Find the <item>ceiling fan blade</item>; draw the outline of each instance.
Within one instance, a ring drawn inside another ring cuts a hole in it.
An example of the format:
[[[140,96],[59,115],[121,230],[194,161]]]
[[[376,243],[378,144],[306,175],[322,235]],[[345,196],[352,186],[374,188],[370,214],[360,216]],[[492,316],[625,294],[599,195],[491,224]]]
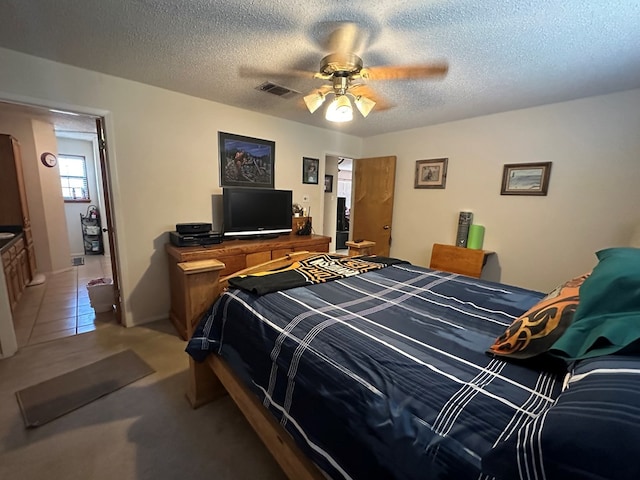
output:
[[[355,96],[363,96],[373,100],[376,104],[373,110],[376,111],[382,111],[387,110],[395,106],[389,102],[383,97],[378,94],[371,88],[365,84],[354,84],[349,87],[348,92]]]
[[[241,66],[239,69],[239,76],[247,78],[259,78],[263,79],[272,78],[294,78],[315,79],[316,72],[292,69],[276,70],[266,70],[253,67]]]
[[[412,79],[429,78],[444,77],[448,71],[448,63],[437,63],[410,65],[382,66],[363,68],[360,73],[361,77],[368,80],[393,80]]]

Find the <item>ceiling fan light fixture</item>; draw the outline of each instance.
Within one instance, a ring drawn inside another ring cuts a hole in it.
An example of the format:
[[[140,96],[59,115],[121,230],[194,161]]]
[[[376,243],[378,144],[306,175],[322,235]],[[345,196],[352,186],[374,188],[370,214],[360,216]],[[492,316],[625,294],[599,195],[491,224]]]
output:
[[[327,96],[320,91],[316,91],[312,93],[303,97],[303,99],[310,113],[314,113],[324,102]]]
[[[326,111],[325,118],[329,121],[338,123],[351,121],[353,118],[353,109],[349,98],[345,95],[338,95],[329,105]]]
[[[366,97],[360,95],[356,96],[354,102],[359,111],[362,115],[362,116],[366,118],[376,104],[376,102]]]

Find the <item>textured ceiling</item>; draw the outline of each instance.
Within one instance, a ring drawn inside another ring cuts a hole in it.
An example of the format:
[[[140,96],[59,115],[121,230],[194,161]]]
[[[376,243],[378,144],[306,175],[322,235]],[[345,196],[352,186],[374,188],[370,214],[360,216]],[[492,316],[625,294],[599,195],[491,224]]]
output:
[[[640,87],[640,3],[636,0],[408,0],[401,1],[359,0],[341,1],[231,0],[0,0],[0,46],[10,49],[283,118],[364,137],[470,117]],[[449,62],[449,74],[442,80],[371,81],[369,85],[396,107],[371,114],[366,120],[354,112],[354,121],[347,124],[333,124],[324,120],[322,109],[312,114],[300,107],[300,95],[286,99],[254,89],[266,79],[305,94],[323,82],[280,75],[261,78],[240,77],[241,66],[269,70],[318,70],[330,24],[339,21],[354,21],[368,37],[360,52],[366,66],[405,64],[444,60]]]

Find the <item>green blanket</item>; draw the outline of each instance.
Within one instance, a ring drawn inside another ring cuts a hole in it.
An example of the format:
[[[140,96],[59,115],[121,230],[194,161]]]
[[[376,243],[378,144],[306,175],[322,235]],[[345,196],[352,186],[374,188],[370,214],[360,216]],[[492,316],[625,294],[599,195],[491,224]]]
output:
[[[572,323],[564,333],[552,346],[550,352],[568,360],[575,360],[614,353],[631,346],[636,346],[640,337],[640,248],[611,248],[597,252],[599,262],[580,289],[580,300]]]

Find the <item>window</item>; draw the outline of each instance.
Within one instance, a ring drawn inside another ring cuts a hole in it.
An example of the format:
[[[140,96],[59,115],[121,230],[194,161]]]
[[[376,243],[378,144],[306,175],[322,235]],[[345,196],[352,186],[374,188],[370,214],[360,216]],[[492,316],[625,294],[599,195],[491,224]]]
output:
[[[65,201],[73,201],[86,202],[90,201],[87,177],[86,160],[84,156],[69,155],[59,154],[58,159],[63,197]]]

